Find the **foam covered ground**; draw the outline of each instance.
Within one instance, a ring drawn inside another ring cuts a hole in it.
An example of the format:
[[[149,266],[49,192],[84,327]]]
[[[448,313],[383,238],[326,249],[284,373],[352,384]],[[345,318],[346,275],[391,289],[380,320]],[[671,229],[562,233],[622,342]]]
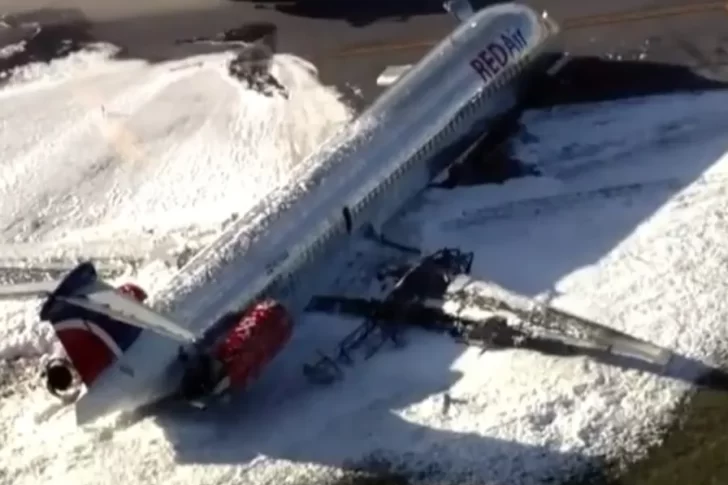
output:
[[[230,53],[199,56],[179,61],[151,65],[141,61],[108,60],[116,48],[100,44],[94,48],[52,62],[50,66],[30,65],[15,72],[12,83],[0,91],[0,152],[0,266],[14,268],[35,267],[87,257],[118,266],[127,262],[142,266],[137,276],[154,291],[189,255],[215,237],[226,224],[278,185],[286,183],[292,167],[352,115],[335,91],[318,84],[314,67],[294,56],[276,55],[270,71],[289,90],[289,97],[266,96],[247,88],[226,73]],[[16,316],[14,325],[0,329],[0,355],[7,358],[43,348],[31,322],[35,306],[2,303],[2,313]]]
[[[300,364],[314,356],[315,347],[329,348],[357,322],[331,317],[305,317],[289,348],[251,391],[213,414],[164,413],[127,424],[112,416],[92,429],[76,430],[72,410],[57,408],[43,390],[31,386],[29,379],[16,380],[0,405],[3,441],[1,481],[14,484],[64,482],[83,484],[164,482],[191,484],[320,482],[338,477],[343,463],[388,462],[426,481],[443,483],[526,484],[593,469],[615,455],[639,454],[658,432],[690,385],[692,362],[713,360],[723,349],[727,312],[723,293],[726,251],[723,239],[728,142],[726,93],[701,93],[656,97],[527,113],[523,120],[525,131],[513,149],[519,158],[539,164],[547,176],[517,180],[498,186],[431,192],[399,223],[417,227],[427,248],[453,245],[476,252],[474,275],[533,296],[556,291],[555,304],[674,350],[672,378],[608,365],[581,357],[554,357],[518,349],[481,353],[439,336],[410,333],[408,347],[384,352],[347,370],[345,381],[325,390],[308,385],[301,379]],[[67,228],[58,220],[37,231],[13,232],[9,243],[51,241],[44,236],[108,223],[123,225],[125,209],[100,210],[98,219],[81,217]],[[5,336],[22,336],[14,354],[45,347],[31,309],[13,313],[11,304],[3,307]],[[262,138],[278,126],[258,131],[261,116],[237,120],[260,135],[260,147],[272,142]],[[105,208],[106,198],[88,187],[89,205]],[[158,274],[150,265],[138,278],[153,283]],[[164,131],[148,142],[163,154],[175,148],[155,144]],[[131,201],[137,194],[136,185],[130,183]],[[224,200],[245,206],[243,198]],[[325,126],[322,120],[307,125]]]

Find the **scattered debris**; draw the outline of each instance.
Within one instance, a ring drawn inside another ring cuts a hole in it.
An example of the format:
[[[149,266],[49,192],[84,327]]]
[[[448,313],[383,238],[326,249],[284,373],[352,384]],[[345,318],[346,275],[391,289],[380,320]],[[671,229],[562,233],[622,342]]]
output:
[[[403,334],[406,329],[413,326],[445,334],[457,341],[489,350],[521,348],[558,356],[583,355],[622,367],[637,368],[663,374],[675,355],[668,350],[593,321],[556,308],[547,302],[539,302],[499,287],[493,283],[474,280],[468,276],[474,255],[454,249],[443,249],[417,261],[400,279],[382,300],[336,296],[317,296],[312,299],[305,311],[344,314],[364,318],[364,322],[343,338],[332,355],[318,351],[318,360],[304,366],[303,372],[312,382],[328,384],[344,376],[341,364],[352,365],[356,351],[363,350],[365,360],[369,359],[388,342],[399,348],[406,344]]]
[[[278,94],[288,99],[288,90],[270,73],[270,62],[277,46],[277,28],[274,24],[264,22],[250,23],[218,33],[210,37],[200,36],[178,40],[176,44],[183,44],[187,43],[225,45],[237,48],[237,55],[229,62],[228,71],[231,76],[243,83],[245,87],[255,90],[267,96]]]
[[[235,58],[231,60],[228,66],[228,73],[234,78],[238,80],[247,88],[252,89],[267,96],[272,96],[277,93],[286,99],[288,99],[289,94],[287,90],[273,75],[270,71],[270,64],[273,53],[264,45],[254,44],[251,46],[243,48],[238,52]]]

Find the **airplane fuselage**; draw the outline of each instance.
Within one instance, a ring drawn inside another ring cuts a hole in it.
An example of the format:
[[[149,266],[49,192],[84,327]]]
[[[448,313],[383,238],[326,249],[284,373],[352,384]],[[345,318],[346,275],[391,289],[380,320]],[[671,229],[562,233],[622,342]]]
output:
[[[184,276],[169,286],[169,292],[161,298],[174,315],[192,323],[215,321],[213,317],[238,307],[266,293],[273,294],[295,307],[298,300],[307,301],[307,292],[300,292],[300,280],[312,281],[312,269],[341,249],[366,226],[378,228],[488,131],[490,124],[513,109],[517,101],[515,77],[528,67],[553,32],[537,13],[522,5],[504,4],[482,10],[463,23],[381,96],[358,118],[302,163],[304,174],[284,187],[271,193],[208,248],[199,253],[181,272]],[[187,293],[186,286],[191,278],[203,282]],[[185,298],[177,297],[180,288]]]
[[[275,190],[229,228],[213,244],[196,255],[156,300],[157,307],[194,331],[219,333],[214,324],[225,312],[237,309],[262,296],[272,296],[285,304],[294,315],[315,291],[334,275],[326,269],[343,253],[348,243],[368,226],[378,232],[402,207],[479,140],[495,120],[514,109],[518,98],[517,76],[527,68],[558,29],[524,4],[504,4],[486,8],[470,16],[386,91],[353,123],[339,132],[318,151],[300,164],[287,185]],[[123,357],[123,367],[137,376],[113,390],[109,383],[107,396],[78,405],[79,422],[82,414],[96,415],[103,406],[128,407],[141,405],[130,401],[131,387],[145,386],[144,392],[135,393],[144,403],[170,393],[179,376],[177,344],[146,332]],[[115,370],[114,376],[104,376],[98,386],[125,377]]]

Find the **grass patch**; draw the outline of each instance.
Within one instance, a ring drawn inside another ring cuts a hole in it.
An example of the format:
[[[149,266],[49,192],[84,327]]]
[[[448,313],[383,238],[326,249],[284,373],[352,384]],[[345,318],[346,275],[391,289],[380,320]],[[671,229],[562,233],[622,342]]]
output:
[[[646,458],[631,465],[614,480],[609,483],[613,485],[720,485],[728,483],[728,434],[725,426],[728,421],[728,392],[723,390],[701,389],[683,404],[679,410],[677,421],[667,434],[662,444],[649,452]]]

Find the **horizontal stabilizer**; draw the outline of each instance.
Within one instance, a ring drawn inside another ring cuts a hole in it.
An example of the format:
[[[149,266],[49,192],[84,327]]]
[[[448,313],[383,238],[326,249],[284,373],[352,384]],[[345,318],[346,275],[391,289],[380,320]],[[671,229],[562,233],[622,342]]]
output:
[[[395,65],[389,66],[378,76],[377,81],[377,85],[381,87],[387,87],[392,85],[408,71],[412,66],[412,64],[405,65]]]
[[[0,299],[8,299],[25,298],[48,295],[53,292],[59,283],[58,279],[49,281],[15,284],[0,286]]]
[[[195,335],[190,331],[146,306],[128,298],[122,296],[112,289],[103,289],[87,293],[84,298],[68,297],[58,297],[72,306],[79,307],[94,313],[105,315],[115,320],[137,328],[149,330],[176,341],[190,343],[194,341]]]

